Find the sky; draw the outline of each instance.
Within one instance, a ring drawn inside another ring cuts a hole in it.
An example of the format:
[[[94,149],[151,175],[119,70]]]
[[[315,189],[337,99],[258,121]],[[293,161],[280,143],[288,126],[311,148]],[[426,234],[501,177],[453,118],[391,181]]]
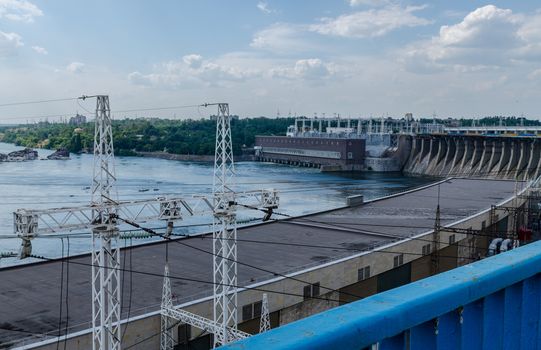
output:
[[[115,111],[201,104],[207,102],[229,102],[231,113],[243,117],[287,115],[339,115],[355,117],[402,116],[409,111],[417,117],[436,115],[440,117],[479,117],[493,115],[513,115],[541,119],[541,2],[532,0],[483,2],[474,0],[434,1],[361,0],[309,1],[276,0],[260,1],[234,0],[162,1],[0,0],[0,123],[35,121],[47,116],[85,114],[94,109],[93,101],[72,101],[14,106],[1,106],[9,103],[100,94],[109,94],[114,117],[121,118],[128,114]],[[191,117],[204,117],[215,111],[198,108],[180,108],[168,110],[131,112],[128,116]]]

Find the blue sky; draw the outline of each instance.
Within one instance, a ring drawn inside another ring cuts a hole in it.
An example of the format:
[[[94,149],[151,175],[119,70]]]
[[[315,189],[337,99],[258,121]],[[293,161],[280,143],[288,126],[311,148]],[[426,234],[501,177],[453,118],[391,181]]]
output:
[[[408,111],[420,116],[433,115],[446,116],[524,115],[531,118],[541,118],[538,102],[541,96],[541,4],[535,1],[434,1],[356,0],[321,1],[118,1],[52,1],[0,0],[0,104],[20,101],[77,96],[83,94],[105,93],[110,95],[113,110],[196,104],[208,101],[228,101],[231,105],[231,111],[242,116],[275,116],[277,112],[304,115],[339,113],[354,116],[402,115]],[[93,109],[88,101],[82,107],[72,102],[0,108],[0,122],[23,121],[32,116],[73,113],[84,108]],[[197,110],[180,109],[150,113],[165,117],[197,117],[208,114]]]

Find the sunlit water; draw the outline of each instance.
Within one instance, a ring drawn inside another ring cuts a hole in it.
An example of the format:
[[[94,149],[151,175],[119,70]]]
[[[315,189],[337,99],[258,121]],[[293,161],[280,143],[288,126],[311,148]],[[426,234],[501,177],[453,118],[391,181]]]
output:
[[[253,190],[265,188],[274,188],[280,191],[280,205],[279,212],[294,215],[309,213],[343,206],[348,195],[363,194],[368,199],[375,198],[433,181],[429,178],[405,177],[399,174],[371,173],[367,174],[337,173],[321,173],[315,169],[251,162],[236,163],[238,190]],[[0,163],[0,234],[13,234],[13,211],[20,208],[51,208],[89,204],[92,169],[92,155],[71,155],[71,160],[42,160]],[[121,200],[152,198],[160,196],[190,196],[194,194],[210,194],[212,187],[213,164],[173,161],[151,158],[129,157],[116,157],[116,167],[118,195]],[[62,241],[58,238],[38,238],[33,241],[33,254],[52,258],[62,256]],[[190,234],[209,230],[210,217],[199,217],[177,223],[177,232]],[[70,255],[90,251],[90,239],[81,237],[69,239]],[[0,239],[0,253],[17,252],[20,244],[19,239]],[[245,211],[239,214],[239,220],[253,219],[261,216],[259,212]],[[5,153],[22,148],[0,142],[0,152]],[[134,240],[122,240],[121,245],[146,242],[157,238],[147,238]],[[0,259],[0,267],[20,262],[13,258]],[[53,152],[48,150],[38,150],[41,159]],[[64,255],[68,245],[64,239]],[[28,263],[34,259],[25,259]]]

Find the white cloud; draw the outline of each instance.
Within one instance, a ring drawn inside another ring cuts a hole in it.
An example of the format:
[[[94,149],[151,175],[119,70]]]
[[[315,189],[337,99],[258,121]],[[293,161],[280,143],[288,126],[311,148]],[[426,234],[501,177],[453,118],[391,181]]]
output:
[[[183,61],[188,67],[196,69],[200,67],[203,61],[203,59],[201,55],[193,54],[189,54],[191,55],[186,55],[182,57]]]
[[[48,54],[48,52],[45,48],[38,46],[32,46],[32,48],[35,52],[39,54],[46,55]]]
[[[541,68],[533,71],[528,75],[529,79],[534,80],[541,79]]]
[[[274,10],[270,9],[268,3],[261,1],[259,3],[258,1],[257,7],[260,11],[265,13],[268,14],[275,12]]]
[[[404,63],[413,71],[424,69],[430,71],[441,69],[450,68],[457,70],[467,70],[485,68],[492,68],[511,64],[519,60],[535,57],[535,54],[541,54],[541,50],[539,45],[541,38],[541,17],[531,17],[515,14],[510,9],[501,9],[493,5],[488,5],[477,9],[468,14],[458,24],[441,26],[438,35],[429,40],[415,43],[405,49]]]
[[[332,18],[321,18],[317,23],[307,24],[276,23],[255,33],[250,44],[252,48],[265,50],[280,54],[286,54],[303,53],[324,48],[318,39],[318,35],[352,38],[360,38],[379,37],[399,28],[429,25],[432,21],[417,16],[413,13],[423,9],[427,6],[412,6],[402,7],[398,5],[389,5],[382,8],[360,11]]]
[[[129,81],[137,85],[153,85],[174,88],[179,88],[192,86],[201,84],[206,86],[215,85],[221,85],[232,82],[240,82],[260,74],[259,70],[251,69],[245,69],[238,66],[226,64],[213,60],[205,60],[202,56],[195,54],[191,54],[182,57],[181,61],[171,61],[163,63],[155,67],[153,73],[145,74],[136,71],[129,74],[128,77]]]
[[[33,22],[35,17],[43,16],[43,12],[34,4],[28,1],[24,0],[0,0],[0,18],[5,18],[12,21]]]
[[[526,18],[523,24],[517,32],[518,37],[526,43],[519,51],[520,56],[524,59],[532,60],[533,61],[537,61],[541,59],[541,14],[539,11],[534,15]]]
[[[412,6],[402,7],[397,5],[393,5],[380,9],[372,9],[339,16],[335,18],[322,18],[320,23],[311,25],[309,29],[320,34],[352,38],[358,38],[377,37],[382,36],[394,30],[404,27],[414,27],[427,25],[433,23],[430,20],[415,16],[413,13],[425,8],[425,6]]]
[[[15,33],[8,33],[0,31],[0,57],[6,57],[15,55],[17,48],[23,46],[24,44],[22,40],[21,36]]]
[[[333,74],[332,65],[324,63],[320,58],[312,58],[310,59],[302,59],[296,61],[293,67],[286,66],[282,66],[274,68],[269,71],[271,77],[285,78],[290,79],[306,79],[310,80],[328,77]]]
[[[351,7],[361,6],[362,5],[375,7],[389,4],[391,2],[388,0],[350,0],[349,2]]]
[[[439,41],[442,45],[447,46],[474,47],[489,47],[507,45],[515,40],[516,27],[520,22],[520,18],[512,13],[510,9],[500,9],[492,5],[487,5],[468,14],[463,21],[457,24],[448,26],[443,26],[440,28]]]
[[[306,26],[281,23],[276,23],[268,27],[255,33],[250,44],[252,48],[268,50],[277,53],[288,53],[304,51],[311,48],[311,46],[304,36],[306,31]]]
[[[66,68],[66,69],[68,72],[78,74],[76,73],[81,73],[84,71],[85,65],[84,63],[78,62],[71,62]]]

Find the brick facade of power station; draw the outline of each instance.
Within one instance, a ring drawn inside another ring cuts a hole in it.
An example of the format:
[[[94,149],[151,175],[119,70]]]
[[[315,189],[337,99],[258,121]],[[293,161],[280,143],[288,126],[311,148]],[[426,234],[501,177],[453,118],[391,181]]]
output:
[[[365,141],[361,139],[320,138],[298,137],[272,136],[256,136],[255,142],[256,148],[256,156],[259,160],[280,163],[290,164],[313,167],[338,167],[344,170],[360,170],[364,163],[365,151]]]

